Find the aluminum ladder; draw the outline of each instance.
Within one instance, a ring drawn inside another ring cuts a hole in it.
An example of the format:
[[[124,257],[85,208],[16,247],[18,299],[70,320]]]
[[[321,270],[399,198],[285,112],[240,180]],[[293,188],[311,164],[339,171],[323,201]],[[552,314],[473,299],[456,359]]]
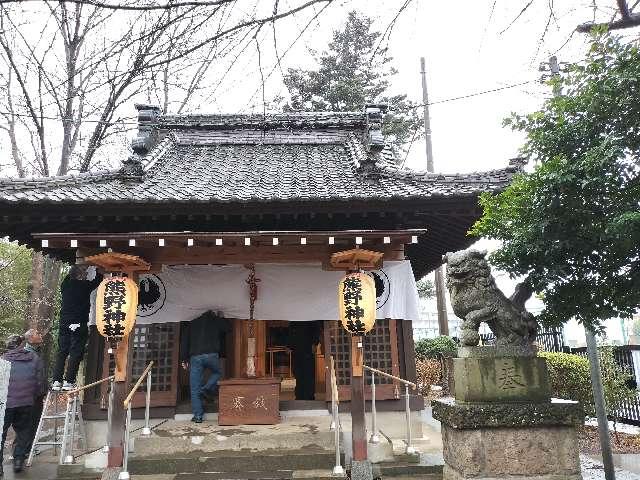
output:
[[[73,453],[73,438],[71,442],[71,452],[66,452],[69,439],[69,431],[76,431],[76,424],[79,440],[82,448],[86,450],[86,437],[83,418],[80,406],[76,396],[75,401],[67,394],[69,392],[49,390],[47,394],[32,446],[26,464],[27,466],[31,466],[38,446],[54,447],[54,454],[57,447],[61,448],[60,464],[67,459],[68,455]],[[62,419],[63,435],[59,437],[59,424]],[[66,402],[66,408],[62,410],[61,402]],[[75,409],[75,413],[71,411]]]

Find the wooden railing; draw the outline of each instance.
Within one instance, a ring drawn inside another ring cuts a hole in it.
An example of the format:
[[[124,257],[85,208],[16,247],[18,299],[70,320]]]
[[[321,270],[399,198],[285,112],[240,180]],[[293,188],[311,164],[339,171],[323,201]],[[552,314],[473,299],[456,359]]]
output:
[[[377,369],[364,365],[363,368],[371,372],[391,379],[401,383],[407,386],[411,386],[414,390],[418,386],[414,383],[396,376],[387,373]]]
[[[80,392],[92,387],[94,387],[103,383],[111,380],[115,378],[114,376],[110,376],[101,379],[92,383],[85,385],[82,386],[68,392],[69,397],[70,396],[74,396],[79,394]]]
[[[151,387],[151,369],[154,363],[152,360],[147,366],[125,399],[123,403],[126,410],[125,437],[123,457],[123,466],[118,478],[120,480],[129,480],[130,476],[128,470],[128,464],[129,448],[131,424],[131,400],[146,377],[147,383],[147,388],[145,406],[145,425],[142,432],[142,435],[150,435],[151,431],[149,427],[149,414]]]
[[[415,390],[418,386],[414,383],[409,381],[363,364],[363,368],[371,373],[371,404],[372,434],[369,441],[374,444],[379,442],[377,423],[376,398],[375,375],[379,375],[391,379],[404,385],[405,387],[405,412],[406,420],[407,440],[406,453],[415,455],[416,451],[412,444],[412,437],[410,411],[410,402],[409,387]]]
[[[124,406],[126,409],[129,405],[134,395],[140,386],[142,382],[149,373],[154,363],[152,360],[147,366],[127,396],[124,401]]]
[[[335,456],[335,464],[333,470],[333,474],[343,476],[344,472],[341,462],[340,453],[340,425],[338,408],[339,402],[339,397],[337,383],[337,378],[335,370],[335,361],[332,355],[330,358],[330,378],[332,398],[332,420],[330,428],[334,430]]]

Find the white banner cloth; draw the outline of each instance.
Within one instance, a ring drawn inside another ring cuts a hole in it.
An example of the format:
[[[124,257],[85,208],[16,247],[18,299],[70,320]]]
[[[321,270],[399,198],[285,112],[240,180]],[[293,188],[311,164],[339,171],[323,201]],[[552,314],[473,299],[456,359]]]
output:
[[[220,312],[227,318],[249,318],[249,289],[246,280],[250,271],[241,265],[217,266],[166,266],[160,274],[141,275],[137,323],[142,324],[189,321],[209,310]],[[288,320],[293,321],[338,320],[338,283],[345,272],[323,270],[320,264],[308,265],[258,264],[256,268],[256,276],[259,280],[254,317],[258,320]],[[419,303],[416,285],[409,261],[385,262],[383,269],[370,272],[376,282],[377,304],[377,318],[419,319]],[[91,324],[96,323],[92,300]]]

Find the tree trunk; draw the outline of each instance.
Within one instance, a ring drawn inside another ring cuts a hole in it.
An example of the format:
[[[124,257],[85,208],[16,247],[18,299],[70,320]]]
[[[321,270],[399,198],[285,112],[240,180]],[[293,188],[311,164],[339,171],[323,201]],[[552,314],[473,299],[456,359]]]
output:
[[[41,354],[45,367],[45,374],[48,374],[50,360],[53,349],[53,337],[51,330],[54,324],[54,320],[57,294],[60,282],[61,263],[55,261],[39,252],[32,252],[32,264],[31,283],[29,289],[29,302],[27,307],[24,325],[26,329],[33,328],[39,331],[43,337],[43,342]]]

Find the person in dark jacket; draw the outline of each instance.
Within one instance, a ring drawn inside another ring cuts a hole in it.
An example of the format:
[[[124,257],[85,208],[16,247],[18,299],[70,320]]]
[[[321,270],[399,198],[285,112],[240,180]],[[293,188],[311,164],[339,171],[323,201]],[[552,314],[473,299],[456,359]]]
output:
[[[61,287],[61,308],[59,320],[58,351],[53,372],[52,390],[57,391],[61,389],[66,391],[75,389],[78,369],[83,357],[88,336],[88,324],[90,308],[90,300],[91,292],[96,289],[104,277],[96,271],[94,280],[88,280],[88,266],[74,265],[63,281]]]
[[[226,319],[219,317],[209,310],[199,317],[187,323],[181,334],[181,348],[180,353],[183,369],[190,369],[190,380],[191,400],[193,417],[192,422],[201,423],[204,415],[204,409],[201,397],[213,397],[217,392],[217,383],[221,377],[220,360],[219,355],[221,351],[224,334],[230,330],[230,325]],[[204,369],[209,369],[211,374],[206,384],[202,385]]]
[[[46,379],[43,378],[43,384],[40,389],[41,393],[35,399],[32,414],[32,420],[29,443],[26,451],[31,451],[32,446],[43,410],[44,402],[46,395]],[[41,334],[36,329],[31,329],[24,333],[25,343],[25,350],[33,352],[41,358],[41,350],[43,339]]]
[[[8,390],[0,451],[0,458],[2,458],[8,430],[12,426],[16,435],[13,446],[13,464],[14,472],[19,472],[23,470],[28,450],[32,421],[32,411],[35,398],[42,395],[44,383],[44,366],[38,355],[22,347],[23,337],[16,335],[11,335],[6,342],[7,352],[1,357],[11,363]]]
[[[321,322],[309,321],[299,321],[289,323],[289,344],[293,351],[293,372],[296,380],[295,395],[296,400],[315,400],[315,358],[313,348],[320,342]]]

